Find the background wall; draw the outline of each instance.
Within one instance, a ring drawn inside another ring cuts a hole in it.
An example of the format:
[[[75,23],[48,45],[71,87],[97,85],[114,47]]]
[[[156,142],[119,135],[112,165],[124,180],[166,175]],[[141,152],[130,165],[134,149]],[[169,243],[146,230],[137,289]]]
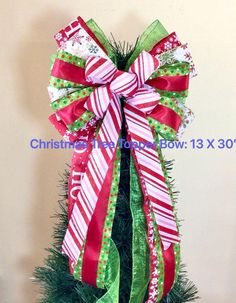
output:
[[[195,111],[196,119],[183,139],[200,138],[236,138],[235,114],[236,110],[235,68],[236,38],[235,25],[236,5],[234,0],[180,0],[176,1],[170,0],[135,0],[97,0],[65,1],[35,0],[7,1],[2,0],[0,12],[1,20],[1,73],[0,77],[2,102],[1,109],[1,196],[0,229],[1,244],[0,255],[0,295],[2,303],[28,303],[35,302],[37,290],[30,279],[34,266],[43,264],[44,249],[51,242],[52,222],[50,217],[57,208],[58,183],[59,175],[65,167],[64,163],[70,160],[71,151],[47,150],[31,150],[28,141],[33,137],[46,139],[61,139],[46,118],[50,113],[46,88],[48,80],[49,56],[57,49],[52,35],[79,14],[87,19],[93,17],[108,36],[111,31],[116,38],[132,42],[157,17],[169,31],[176,30],[182,41],[188,41],[200,76],[192,80],[188,105]],[[189,275],[198,286],[202,298],[200,302],[211,303],[234,302],[236,295],[236,246],[235,238],[236,216],[236,194],[235,177],[236,159],[234,150],[195,150],[169,151],[168,155],[176,160],[174,172],[177,182],[177,187],[181,192],[179,200],[179,216],[184,219],[182,231],[183,235],[182,246],[183,259],[188,266]]]

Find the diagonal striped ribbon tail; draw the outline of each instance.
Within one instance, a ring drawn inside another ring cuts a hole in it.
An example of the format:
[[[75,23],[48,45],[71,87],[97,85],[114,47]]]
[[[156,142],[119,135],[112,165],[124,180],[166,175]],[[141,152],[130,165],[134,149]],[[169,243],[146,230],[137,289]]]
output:
[[[76,202],[73,208],[72,213],[65,236],[62,247],[62,252],[68,256],[71,262],[72,266],[75,265],[79,258],[87,233],[98,199],[99,194],[101,190],[111,162],[114,158],[115,148],[109,146],[106,148],[93,148],[88,163],[86,171],[82,179]],[[100,141],[114,142],[116,147],[118,143],[118,140],[121,128],[122,118],[119,98],[114,95],[108,107],[96,139]]]
[[[154,213],[160,236],[165,250],[173,243],[179,243],[180,241],[176,220],[173,211],[172,203],[169,192],[162,169],[161,163],[154,145],[153,147],[140,149],[135,148],[134,151],[138,166],[139,173],[145,188],[145,195],[149,200]],[[154,142],[153,134],[145,114],[135,107],[127,103],[124,109],[128,131],[131,141],[135,142]]]

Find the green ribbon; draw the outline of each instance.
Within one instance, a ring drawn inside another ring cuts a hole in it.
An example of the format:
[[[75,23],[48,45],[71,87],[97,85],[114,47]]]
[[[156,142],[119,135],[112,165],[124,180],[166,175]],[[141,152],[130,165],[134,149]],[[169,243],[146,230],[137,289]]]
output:
[[[172,203],[174,211],[175,218],[177,223],[178,231],[180,228],[180,223],[177,217],[177,213],[175,200],[174,195],[170,181],[170,179],[165,162],[165,161],[160,145],[160,139],[158,135],[156,133],[154,137],[157,148],[158,157],[159,157],[163,172],[164,173],[165,181],[167,185],[170,196]],[[179,243],[175,243],[174,245],[175,261],[175,277],[174,282],[176,282],[179,275],[180,267],[180,260],[181,262],[180,253],[180,245]]]
[[[128,70],[130,66],[138,56],[139,55],[141,51],[145,50],[146,51],[150,51],[154,45],[160,41],[160,40],[168,35],[168,33],[159,20],[155,20],[143,33],[139,38],[135,47],[135,49],[132,55],[129,59],[126,65],[126,71]]]
[[[110,248],[109,252],[108,263],[106,269],[106,280],[111,282],[107,285],[107,292],[96,302],[99,303],[119,303],[119,294],[120,274],[120,260],[119,253],[117,249],[115,244],[111,238],[110,241]]]
[[[133,230],[132,239],[132,281],[130,297],[129,303],[142,303],[144,299],[149,281],[149,250],[147,241],[146,236],[147,231],[147,227],[145,215],[143,209],[143,196],[140,188],[138,176],[133,160],[131,155],[130,164],[130,207],[132,215],[133,222],[132,223],[132,232]]]

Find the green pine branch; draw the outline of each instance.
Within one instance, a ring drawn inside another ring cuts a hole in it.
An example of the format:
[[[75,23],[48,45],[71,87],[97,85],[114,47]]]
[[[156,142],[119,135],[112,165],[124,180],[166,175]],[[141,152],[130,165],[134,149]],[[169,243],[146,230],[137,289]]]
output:
[[[68,258],[61,254],[61,246],[66,230],[68,222],[67,211],[67,182],[69,173],[66,170],[61,179],[60,184],[62,188],[61,196],[59,202],[59,211],[53,217],[57,219],[53,233],[53,246],[47,249],[48,255],[44,262],[44,266],[36,268],[34,272],[35,282],[41,285],[41,297],[38,302],[41,303],[95,303],[106,291],[98,289],[76,280],[69,272]],[[129,287],[126,286],[131,284],[131,249],[128,243],[131,243],[132,235],[130,232],[131,228],[131,216],[127,215],[129,211],[129,198],[124,185],[120,190],[118,200],[117,213],[112,235],[118,248],[123,266],[123,270],[121,270],[121,281],[120,302],[128,303],[129,293]],[[198,298],[197,293],[197,288],[192,282],[188,280],[185,268],[182,265],[178,280],[170,292],[160,303],[178,303],[193,302]],[[128,167],[123,172],[123,177],[128,177]],[[123,158],[124,167],[126,166],[127,154]]]

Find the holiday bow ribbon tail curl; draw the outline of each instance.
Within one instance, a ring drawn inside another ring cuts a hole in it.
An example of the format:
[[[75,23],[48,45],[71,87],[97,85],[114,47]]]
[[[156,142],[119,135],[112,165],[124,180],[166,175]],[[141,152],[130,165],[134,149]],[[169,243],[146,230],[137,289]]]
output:
[[[120,268],[112,269],[111,260],[115,250],[111,237],[112,228],[116,207],[120,170],[120,147],[118,143],[121,134],[122,122],[127,126],[127,139],[130,143],[158,143],[158,134],[169,140],[177,139],[192,119],[193,113],[184,105],[187,94],[189,77],[195,75],[195,69],[187,45],[180,42],[175,33],[169,35],[159,21],[155,21],[138,40],[137,44],[128,61],[125,70],[119,70],[114,50],[103,33],[94,21],[90,20],[86,23],[79,17],[54,36],[60,46],[57,53],[52,59],[50,84],[49,89],[51,105],[55,112],[49,119],[65,139],[71,142],[87,142],[86,148],[77,146],[74,151],[68,188],[68,226],[61,250],[69,257],[71,273],[78,279],[94,286],[108,289],[108,294],[98,302],[110,302],[109,298],[118,303],[119,289],[118,275],[111,272]],[[162,297],[168,293],[177,277],[179,262],[178,256],[180,239],[176,216],[173,207],[173,200],[159,148],[152,144],[147,148],[131,150],[143,197],[143,211],[146,222],[147,245],[149,252],[148,265],[150,272],[144,284],[149,284],[147,302],[159,302]],[[129,302],[137,302],[144,299],[143,289],[131,295]],[[95,148],[92,142],[93,138],[100,142],[113,142],[105,148]],[[133,273],[133,286],[139,277]]]

